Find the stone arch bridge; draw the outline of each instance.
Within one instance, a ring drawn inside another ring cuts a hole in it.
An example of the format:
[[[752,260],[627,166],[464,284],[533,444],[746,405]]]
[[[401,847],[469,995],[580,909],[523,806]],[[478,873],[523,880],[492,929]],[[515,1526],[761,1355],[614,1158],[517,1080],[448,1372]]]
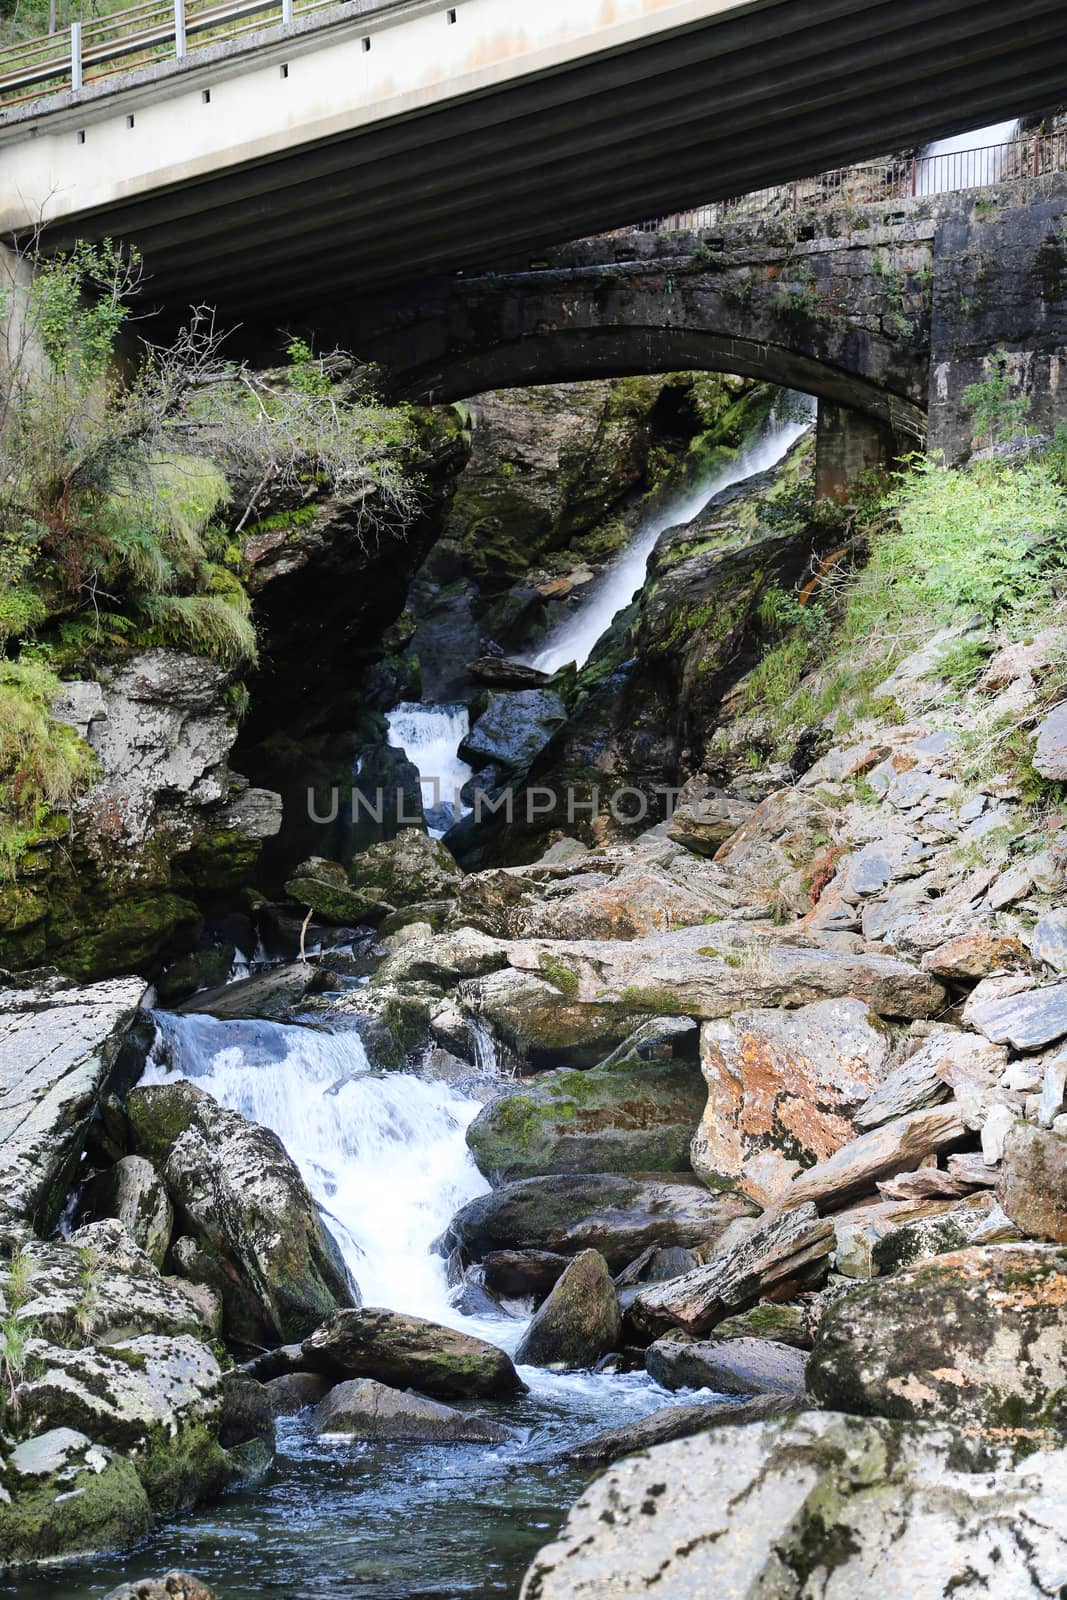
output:
[[[898,202],[890,207],[734,220],[704,233],[626,232],[580,241],[541,256],[318,308],[307,320],[316,339],[344,345],[382,368],[391,397],[444,403],[493,388],[682,369],[727,370],[799,389],[819,397],[819,475],[821,492],[842,493],[852,475],[924,442],[958,460],[971,448],[970,419],[961,396],[993,349],[1006,348],[1037,427],[1051,426],[1060,417],[1059,370],[1067,355],[1067,179],[1061,177],[963,195]]]

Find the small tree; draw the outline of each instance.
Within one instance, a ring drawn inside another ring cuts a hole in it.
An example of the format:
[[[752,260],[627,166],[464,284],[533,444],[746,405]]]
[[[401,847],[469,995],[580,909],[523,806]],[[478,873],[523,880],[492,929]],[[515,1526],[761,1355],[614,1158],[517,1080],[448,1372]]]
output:
[[[974,434],[979,438],[987,440],[990,449],[997,443],[1013,439],[1024,433],[1031,406],[1030,398],[1015,392],[1015,383],[1008,352],[1001,347],[986,359],[986,378],[965,387],[963,394],[964,403],[972,413]]]

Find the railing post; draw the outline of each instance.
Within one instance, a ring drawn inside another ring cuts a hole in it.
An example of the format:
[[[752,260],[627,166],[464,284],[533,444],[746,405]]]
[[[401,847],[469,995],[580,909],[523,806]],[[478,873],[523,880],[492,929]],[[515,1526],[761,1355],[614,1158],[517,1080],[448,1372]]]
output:
[[[282,23],[284,27],[288,27],[292,25],[293,21],[293,0],[282,0]]]
[[[186,29],[185,0],[174,0],[175,46],[175,57],[181,60],[186,54]]]
[[[83,86],[82,35],[82,25],[80,21],[74,21],[71,25],[71,87],[74,92],[80,92]]]
[[[914,198],[917,194],[917,159],[913,157],[911,163],[911,196]]]

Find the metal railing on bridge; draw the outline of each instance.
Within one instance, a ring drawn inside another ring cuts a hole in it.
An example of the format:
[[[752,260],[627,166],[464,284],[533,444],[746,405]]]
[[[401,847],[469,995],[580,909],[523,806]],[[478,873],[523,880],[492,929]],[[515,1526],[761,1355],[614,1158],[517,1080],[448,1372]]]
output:
[[[1067,131],[1023,137],[997,144],[928,154],[837,169],[808,178],[663,216],[640,224],[640,232],[703,231],[725,221],[777,216],[806,210],[848,210],[952,192],[971,190],[1067,170]]]

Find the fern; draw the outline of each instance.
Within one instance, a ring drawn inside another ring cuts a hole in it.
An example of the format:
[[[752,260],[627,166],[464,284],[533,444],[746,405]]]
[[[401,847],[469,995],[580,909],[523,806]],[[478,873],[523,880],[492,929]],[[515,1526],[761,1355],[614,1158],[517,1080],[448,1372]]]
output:
[[[255,630],[249,616],[249,604],[246,596],[242,607],[230,596],[196,594],[185,596],[156,595],[143,597],[142,608],[148,620],[152,642],[170,645],[210,657],[224,666],[233,668],[253,664],[257,656]]]

